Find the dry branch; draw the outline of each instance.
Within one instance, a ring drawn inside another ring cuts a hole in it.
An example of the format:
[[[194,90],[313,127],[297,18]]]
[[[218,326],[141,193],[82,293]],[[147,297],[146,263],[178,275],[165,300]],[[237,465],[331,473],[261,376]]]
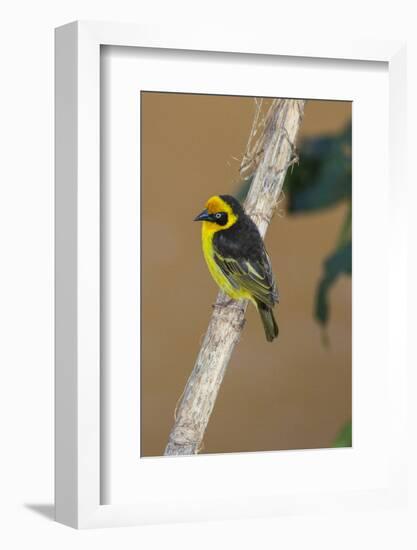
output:
[[[235,301],[229,305],[223,305],[230,300],[221,291],[218,296],[210,322],[193,370],[188,380],[175,416],[175,421],[164,455],[189,455],[198,453],[211,414],[228,364],[234,348],[239,339],[245,320],[246,301]],[[262,236],[264,236],[278,203],[287,170],[297,159],[295,152],[295,141],[302,120],[305,102],[301,100],[279,99],[273,101],[265,117],[261,117],[261,104],[257,103],[257,109],[246,152],[242,160],[241,175],[254,170],[254,177],[244,205],[246,211],[256,223]]]

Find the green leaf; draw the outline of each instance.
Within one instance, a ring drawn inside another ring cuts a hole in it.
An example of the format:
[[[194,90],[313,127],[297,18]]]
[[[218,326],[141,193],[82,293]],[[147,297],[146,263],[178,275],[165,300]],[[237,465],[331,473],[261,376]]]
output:
[[[324,274],[319,283],[316,294],[315,309],[315,317],[324,327],[328,321],[329,315],[329,305],[328,294],[330,289],[340,274],[344,274],[351,275],[352,265],[352,209],[350,204],[338,237],[336,249],[324,262]],[[325,332],[323,335],[323,344],[328,346],[328,337]]]
[[[340,275],[344,274],[351,275],[352,267],[352,243],[350,239],[349,241],[338,248],[324,261],[324,273],[319,283],[316,294],[315,307],[315,317],[323,326],[327,323],[329,316],[329,306],[328,291]]]
[[[338,237],[337,248],[341,247],[347,243],[352,240],[352,205],[350,201],[348,210],[344,221]]]
[[[306,139],[301,143],[299,157],[299,164],[288,171],[285,184],[285,189],[288,200],[288,212],[293,213],[308,212],[329,207],[351,197],[352,178],[351,167],[351,124],[338,135]]]
[[[343,427],[338,434],[332,445],[334,447],[340,448],[347,447],[352,447],[352,421],[348,421]]]

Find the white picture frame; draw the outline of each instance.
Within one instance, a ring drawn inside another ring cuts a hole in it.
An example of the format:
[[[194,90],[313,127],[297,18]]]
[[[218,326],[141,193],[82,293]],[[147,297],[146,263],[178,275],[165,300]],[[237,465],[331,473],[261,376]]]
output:
[[[406,360],[404,339],[399,329],[395,334],[396,362],[388,373],[390,384],[389,401],[395,424],[394,452],[389,453],[391,474],[384,490],[363,490],[354,495],[342,492],[335,494],[292,494],[282,501],[261,496],[249,503],[242,502],[242,498],[223,504],[219,501],[216,511],[199,503],[192,515],[176,504],[175,497],[163,508],[149,496],[149,504],[146,508],[133,504],[101,504],[101,447],[100,348],[100,46],[105,45],[245,54],[387,62],[389,72],[389,127],[390,187],[393,196],[391,232],[397,243],[405,236],[405,200],[400,188],[406,184],[403,171],[405,144],[405,45],[399,42],[375,41],[329,43],[325,41],[284,43],[279,38],[217,30],[214,38],[211,29],[196,28],[180,33],[168,27],[152,28],[126,24],[75,22],[56,29],[56,480],[56,520],[77,528],[116,526],[176,520],[257,516],[340,507],[395,505],[404,500],[406,482],[403,466],[405,460],[403,431]],[[405,289],[389,302],[390,315],[405,324]],[[399,280],[405,280],[405,252],[400,246],[392,262]]]

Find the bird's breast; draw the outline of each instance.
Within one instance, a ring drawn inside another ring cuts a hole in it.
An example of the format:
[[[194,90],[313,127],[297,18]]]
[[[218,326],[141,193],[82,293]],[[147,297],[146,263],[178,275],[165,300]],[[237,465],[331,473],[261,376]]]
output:
[[[202,247],[204,256],[209,270],[213,278],[217,284],[223,288],[226,284],[226,286],[231,286],[215,261],[214,257],[213,240],[215,232],[210,226],[214,225],[207,222],[203,222],[202,233]]]
[[[223,273],[214,258],[213,239],[216,231],[213,231],[210,222],[203,222],[202,235],[202,244],[203,252],[210,274],[219,287],[229,295],[232,299],[245,299],[250,298],[250,295],[242,289],[238,289],[234,287]],[[210,226],[207,228],[203,227],[206,224]]]

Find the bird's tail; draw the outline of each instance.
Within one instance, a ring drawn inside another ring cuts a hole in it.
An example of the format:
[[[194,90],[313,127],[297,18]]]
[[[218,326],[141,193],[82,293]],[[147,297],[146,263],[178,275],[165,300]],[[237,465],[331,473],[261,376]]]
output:
[[[279,331],[278,326],[274,317],[273,312],[271,307],[259,301],[257,304],[260,315],[263,325],[267,341],[272,342],[278,335]]]

